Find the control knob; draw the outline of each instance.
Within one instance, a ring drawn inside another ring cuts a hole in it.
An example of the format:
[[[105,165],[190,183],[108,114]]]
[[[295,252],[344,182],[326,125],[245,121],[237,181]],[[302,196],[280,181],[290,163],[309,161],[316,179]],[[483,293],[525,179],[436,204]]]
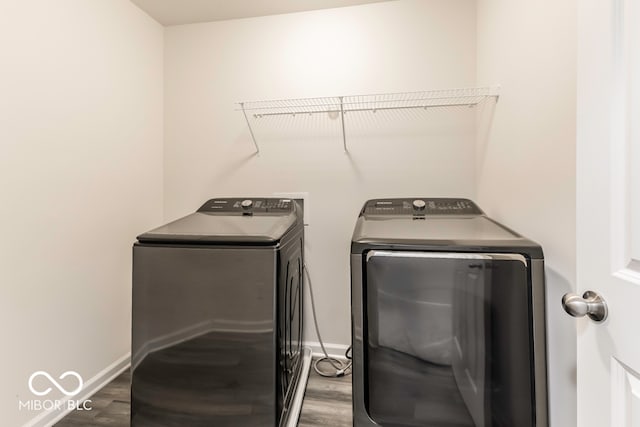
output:
[[[252,207],[253,203],[253,201],[249,199],[246,199],[241,202],[242,209],[248,209]]]
[[[416,199],[412,203],[415,210],[424,210],[426,205],[425,201],[424,200]]]

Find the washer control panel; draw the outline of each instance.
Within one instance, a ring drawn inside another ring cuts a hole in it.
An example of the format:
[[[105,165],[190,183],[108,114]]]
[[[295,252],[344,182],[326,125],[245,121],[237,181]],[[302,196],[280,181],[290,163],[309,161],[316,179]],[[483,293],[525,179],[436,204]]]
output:
[[[395,198],[391,199],[375,199],[367,201],[363,209],[362,214],[373,215],[403,215],[414,216],[437,215],[481,215],[483,213],[475,203],[468,199],[450,198]]]
[[[265,214],[286,214],[293,211],[295,202],[291,199],[273,198],[218,198],[209,200],[197,210],[199,212],[232,214],[242,215]]]

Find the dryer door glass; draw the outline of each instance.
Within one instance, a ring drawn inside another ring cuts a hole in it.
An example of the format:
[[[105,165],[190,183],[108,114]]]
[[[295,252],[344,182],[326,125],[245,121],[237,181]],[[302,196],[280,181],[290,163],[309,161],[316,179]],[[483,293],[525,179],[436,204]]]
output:
[[[533,426],[535,422],[533,392],[533,355],[529,276],[525,258],[518,255],[382,251],[372,251],[367,255],[365,293],[365,403],[370,417],[382,426],[456,426],[482,427],[489,426],[522,427]]]

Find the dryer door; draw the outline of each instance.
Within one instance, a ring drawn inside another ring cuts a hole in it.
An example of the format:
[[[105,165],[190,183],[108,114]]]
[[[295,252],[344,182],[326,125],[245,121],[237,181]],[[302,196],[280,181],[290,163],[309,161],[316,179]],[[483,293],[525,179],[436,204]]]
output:
[[[461,253],[370,251],[366,258],[364,295],[365,335],[364,352],[365,404],[370,417],[381,426],[513,426],[526,427],[535,425],[534,397],[531,289],[526,259],[520,255]]]

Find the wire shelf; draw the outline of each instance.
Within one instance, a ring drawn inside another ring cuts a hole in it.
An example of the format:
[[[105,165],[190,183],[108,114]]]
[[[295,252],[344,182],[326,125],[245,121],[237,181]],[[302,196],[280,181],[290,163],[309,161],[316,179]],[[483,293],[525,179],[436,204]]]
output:
[[[333,118],[341,117],[341,121],[344,151],[347,152],[345,125],[345,115],[351,112],[373,112],[389,110],[445,108],[450,107],[473,107],[490,98],[499,99],[499,86],[490,87],[481,87],[411,92],[362,95],[308,98],[239,102],[237,110],[243,112],[246,121],[257,152],[259,153],[259,148],[249,118],[248,113],[254,119],[259,119],[271,116],[328,114]]]

